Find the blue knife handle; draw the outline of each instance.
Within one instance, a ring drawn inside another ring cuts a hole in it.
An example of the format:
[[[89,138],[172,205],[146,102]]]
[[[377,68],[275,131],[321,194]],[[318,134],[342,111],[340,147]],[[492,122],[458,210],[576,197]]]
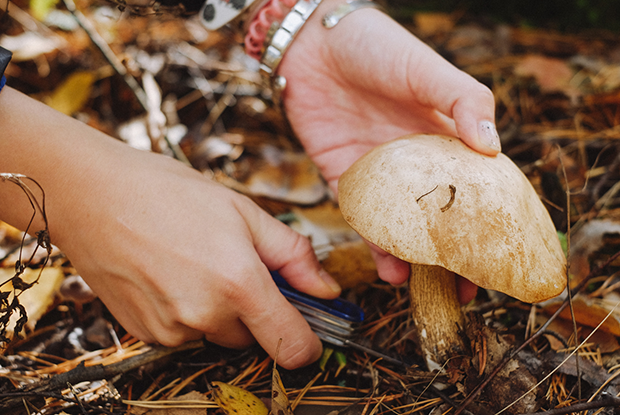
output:
[[[287,299],[296,301],[308,307],[346,321],[351,324],[357,325],[363,322],[364,318],[364,312],[362,308],[353,303],[341,298],[330,300],[320,299],[316,298],[292,288],[280,274],[276,271],[272,271],[271,274],[278,287],[282,293]]]

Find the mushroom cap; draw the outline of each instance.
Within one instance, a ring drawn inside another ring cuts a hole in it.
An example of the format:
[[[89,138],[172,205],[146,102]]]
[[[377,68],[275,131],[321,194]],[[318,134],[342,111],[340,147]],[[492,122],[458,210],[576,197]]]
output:
[[[502,154],[492,157],[479,154],[468,147],[458,138],[433,135],[409,135],[376,147],[353,164],[341,177],[339,183],[339,203],[344,218],[361,236],[393,255],[410,263],[441,266],[466,278],[481,287],[499,291],[526,302],[538,302],[559,295],[566,285],[565,268],[566,261],[554,226],[547,211],[528,179],[510,159]]]

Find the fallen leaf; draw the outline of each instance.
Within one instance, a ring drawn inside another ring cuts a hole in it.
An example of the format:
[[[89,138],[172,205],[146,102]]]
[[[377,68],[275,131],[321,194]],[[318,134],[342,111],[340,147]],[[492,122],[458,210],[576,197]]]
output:
[[[329,201],[318,205],[307,208],[297,207],[293,207],[291,211],[295,219],[289,224],[291,228],[310,239],[315,252],[320,260],[327,258],[328,253],[337,245],[341,243],[360,239],[359,235],[349,226],[343,218],[338,207],[335,203]]]
[[[284,386],[277,368],[277,359],[282,341],[280,338],[279,340],[274,359],[272,374],[272,387],[271,408],[270,415],[294,415]]]
[[[263,402],[252,393],[239,387],[216,381],[211,383],[213,387],[212,391],[214,399],[220,408],[228,415],[267,415],[269,411]]]
[[[24,232],[4,222],[0,221],[0,241],[8,242],[13,243],[20,242]]]
[[[419,34],[423,36],[431,36],[436,34],[448,32],[454,28],[455,20],[453,16],[449,14],[436,12],[419,12],[414,15],[414,23]]]
[[[318,203],[327,196],[327,186],[321,176],[317,167],[305,153],[280,150],[272,146],[265,146],[263,152],[264,162],[256,166],[256,170],[248,179],[245,184],[249,192],[255,196],[262,196],[295,204],[308,205]]]
[[[575,320],[578,324],[587,326],[591,328],[597,327],[613,309],[615,305],[607,301],[597,298],[592,298],[581,296],[577,296],[572,300]],[[620,336],[620,308],[617,308],[598,329],[611,334],[615,336]],[[553,314],[560,306],[562,302],[557,300],[553,300],[545,304],[543,310],[548,314]],[[570,310],[567,306],[560,314],[560,317],[567,320],[571,320],[571,315]]]
[[[47,312],[49,307],[53,304],[57,293],[64,278],[64,272],[59,268],[53,267],[49,267],[42,270],[26,268],[20,278],[26,283],[31,283],[35,281],[41,272],[40,278],[37,284],[22,292],[18,299],[27,312],[28,320],[26,327],[32,330],[40,318]],[[0,268],[0,282],[6,281],[12,278],[15,274],[15,269]],[[19,316],[13,313],[7,333],[11,333]],[[12,291],[13,287],[11,283],[3,285],[0,289],[3,292]],[[12,293],[9,299],[9,304],[12,300]]]
[[[59,0],[30,0],[30,9],[33,16],[40,21],[44,21],[49,12],[55,7]]]
[[[272,391],[271,410],[270,415],[294,415],[284,386],[278,371],[275,366],[275,360],[274,362],[274,367],[272,373]]]
[[[549,93],[560,92],[572,98],[577,98],[580,94],[579,90],[570,84],[574,75],[573,71],[565,61],[555,58],[550,58],[544,55],[526,55],[517,65],[514,70],[516,75],[524,77],[534,77],[542,92]]]
[[[53,92],[46,101],[47,105],[67,115],[71,115],[81,109],[89,99],[93,84],[97,78],[95,74],[89,71],[77,71],[68,76]]]
[[[362,284],[369,284],[374,282],[378,279],[378,275],[376,265],[372,257],[369,246],[362,240],[347,242],[336,245],[329,253],[327,258],[321,262],[323,267],[339,284],[344,289],[353,288]]]
[[[617,339],[613,334],[600,330],[596,331],[590,339],[590,343],[594,344],[599,348],[601,353],[612,353],[620,349],[620,345]],[[551,322],[547,328],[547,331],[553,332],[559,334],[566,342],[573,334],[573,325],[571,320],[562,318],[558,318]],[[549,342],[551,348],[555,351],[566,349],[566,345],[554,336],[549,334],[543,334]],[[582,338],[588,337],[593,329],[582,327],[579,333]],[[547,319],[542,316],[539,321],[541,325],[545,323]]]
[[[46,37],[35,32],[28,31],[16,36],[4,36],[0,38],[0,46],[1,46],[13,52],[12,60],[15,62],[22,61],[32,60],[40,56],[54,51],[62,46],[61,38],[57,37]]]
[[[592,255],[604,247],[604,236],[613,234],[620,235],[620,223],[611,219],[604,219],[602,220],[591,220],[578,230],[571,238],[571,263],[570,270],[572,278],[571,281],[571,286],[575,286],[590,274],[590,263]]]

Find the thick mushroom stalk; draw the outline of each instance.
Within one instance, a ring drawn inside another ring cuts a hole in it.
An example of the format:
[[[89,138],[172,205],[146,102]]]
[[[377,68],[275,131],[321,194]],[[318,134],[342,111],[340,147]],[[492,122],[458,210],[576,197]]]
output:
[[[412,264],[410,283],[412,316],[417,326],[418,344],[431,369],[441,366],[449,355],[465,350],[457,328],[465,323],[456,294],[454,272],[477,285],[502,292],[526,302],[542,301],[560,294],[565,286],[565,259],[553,223],[530,182],[515,164],[503,154],[491,157],[476,153],[456,138],[430,135],[412,135],[378,146],[353,164],[341,177],[339,183],[339,204],[345,220],[364,238],[387,252]]]
[[[440,369],[443,362],[447,361],[449,357],[461,354],[465,349],[459,330],[464,328],[465,319],[458,300],[454,273],[440,266],[410,264],[411,269],[409,283],[410,301],[410,310],[413,321],[417,329],[417,343],[430,370]]]

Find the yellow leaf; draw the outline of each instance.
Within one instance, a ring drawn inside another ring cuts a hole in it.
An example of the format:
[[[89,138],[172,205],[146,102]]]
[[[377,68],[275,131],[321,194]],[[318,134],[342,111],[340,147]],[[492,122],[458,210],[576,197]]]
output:
[[[77,71],[68,76],[52,93],[46,101],[47,105],[65,114],[70,115],[80,110],[86,103],[90,96],[93,84],[97,78],[96,74],[86,71]]]
[[[455,22],[455,17],[446,13],[426,12],[421,12],[414,15],[414,20],[416,28],[422,36],[431,36],[448,32],[453,29]]]
[[[59,0],[30,0],[30,9],[33,16],[38,20],[43,21],[46,17],[49,12],[55,7]]]
[[[225,383],[216,381],[212,383],[213,387],[212,391],[214,399],[220,408],[228,415],[267,415],[269,411],[265,405],[260,399],[250,392],[235,386],[230,385]]]

